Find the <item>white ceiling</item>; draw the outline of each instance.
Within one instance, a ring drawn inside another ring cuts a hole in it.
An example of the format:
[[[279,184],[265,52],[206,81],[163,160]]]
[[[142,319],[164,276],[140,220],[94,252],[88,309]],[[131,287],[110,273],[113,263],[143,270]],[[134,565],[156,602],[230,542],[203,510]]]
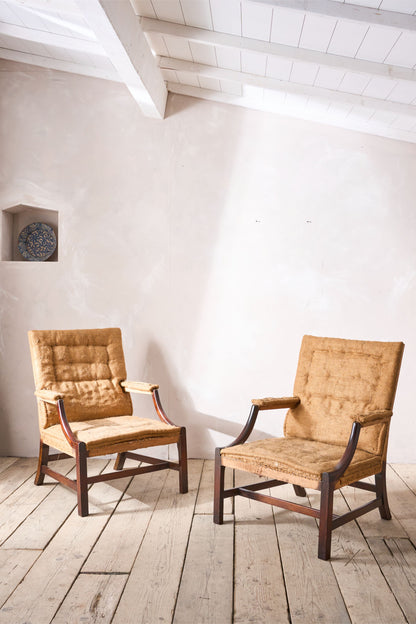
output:
[[[0,0],[0,57],[26,63],[125,83],[145,115],[163,117],[167,91],[301,118],[416,143],[416,0],[76,0]]]

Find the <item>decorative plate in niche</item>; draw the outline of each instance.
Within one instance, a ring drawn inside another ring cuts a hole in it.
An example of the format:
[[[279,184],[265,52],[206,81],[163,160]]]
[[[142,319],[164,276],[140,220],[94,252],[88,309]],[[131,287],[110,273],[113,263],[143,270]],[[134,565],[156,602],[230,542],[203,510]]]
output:
[[[18,239],[18,250],[23,257],[29,261],[45,261],[52,255],[56,248],[57,243],[55,233],[49,225],[41,222],[34,222],[25,227],[20,233]]]

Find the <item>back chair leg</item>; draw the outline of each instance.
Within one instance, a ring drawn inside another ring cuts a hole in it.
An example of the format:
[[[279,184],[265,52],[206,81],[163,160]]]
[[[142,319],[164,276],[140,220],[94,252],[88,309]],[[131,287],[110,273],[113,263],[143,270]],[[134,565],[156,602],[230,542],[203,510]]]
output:
[[[325,560],[330,559],[331,549],[332,525],[333,509],[333,503],[334,485],[330,482],[328,473],[323,473],[322,476],[321,497],[320,508],[319,533],[318,558]]]
[[[293,485],[294,490],[297,496],[304,497],[306,497],[306,491],[304,487],[296,485]]]
[[[45,475],[42,471],[42,466],[47,466],[48,462],[49,452],[49,446],[40,441],[39,457],[38,462],[37,472],[35,478],[35,482],[34,480],[35,485],[43,485]]]
[[[83,517],[88,515],[89,511],[88,506],[88,495],[87,472],[87,452],[85,443],[80,442],[76,450],[76,463],[77,485],[78,514]]]
[[[376,497],[381,499],[381,504],[379,508],[379,512],[382,519],[391,520],[391,515],[389,507],[387,495],[386,480],[386,465],[384,461],[382,470],[379,474],[375,475]]]
[[[114,470],[121,470],[124,468],[124,464],[126,459],[127,453],[125,452],[121,452],[123,453],[118,453],[116,458],[114,466]]]
[[[214,515],[213,519],[215,524],[223,524],[224,500],[224,485],[225,467],[221,465],[221,459],[220,448],[216,448],[215,452],[214,495]]]
[[[180,493],[188,493],[188,479],[187,456],[186,429],[182,426],[181,430],[179,442],[177,443],[178,449],[179,471],[179,489]]]

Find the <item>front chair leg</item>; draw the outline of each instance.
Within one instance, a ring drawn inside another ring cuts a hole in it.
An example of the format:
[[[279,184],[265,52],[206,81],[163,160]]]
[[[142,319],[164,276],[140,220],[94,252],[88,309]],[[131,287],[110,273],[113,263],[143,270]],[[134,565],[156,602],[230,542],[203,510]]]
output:
[[[35,485],[43,485],[45,475],[42,469],[43,466],[47,466],[48,462],[49,452],[49,446],[40,441],[39,457],[38,462],[37,472],[34,481]]]
[[[387,495],[386,480],[386,465],[383,461],[383,468],[381,472],[375,476],[376,493],[376,497],[381,499],[381,504],[379,508],[379,512],[382,519],[391,520],[391,515],[389,507]]]
[[[76,449],[76,465],[77,487],[78,513],[81,517],[88,516],[89,511],[88,506],[88,495],[87,472],[87,454],[85,442],[80,442]]]
[[[331,549],[332,518],[333,516],[333,504],[334,484],[330,481],[328,473],[323,473],[322,477],[320,510],[319,523],[319,535],[318,558],[325,560],[330,559]]]
[[[217,447],[215,451],[214,496],[214,515],[213,519],[215,524],[223,524],[224,500],[224,485],[225,467],[221,465],[221,449]]]
[[[177,443],[178,449],[179,471],[179,489],[180,493],[188,493],[188,481],[187,458],[186,428],[182,427],[181,429],[179,442]]]

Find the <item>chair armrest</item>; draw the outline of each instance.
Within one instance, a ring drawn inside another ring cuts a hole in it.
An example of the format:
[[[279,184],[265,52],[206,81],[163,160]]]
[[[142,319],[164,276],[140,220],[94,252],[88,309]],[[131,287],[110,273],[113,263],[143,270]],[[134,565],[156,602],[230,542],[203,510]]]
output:
[[[274,398],[252,399],[252,405],[248,419],[242,430],[235,440],[232,441],[226,448],[244,443],[249,437],[254,427],[259,410],[263,410],[285,408],[296,407],[300,402],[300,397],[283,397],[281,398]]]
[[[125,380],[120,382],[120,384],[124,390],[128,392],[139,393],[152,394],[153,391],[158,389],[160,385],[141,382],[137,382]]]
[[[377,424],[384,423],[389,421],[392,415],[392,410],[374,410],[366,413],[360,414],[355,414],[350,416],[351,420],[358,423],[363,427],[365,427]]]
[[[292,408],[297,406],[300,402],[300,397],[287,397],[275,398],[267,397],[269,398],[255,399],[252,400],[252,404],[256,406],[261,410],[277,409],[284,408]]]
[[[361,429],[368,426],[388,422],[392,415],[392,410],[375,410],[362,414],[349,416],[353,422],[349,441],[342,458],[331,472],[327,473],[326,474],[330,481],[335,482],[345,473],[352,460],[356,450]]]
[[[34,395],[44,402],[57,406],[59,421],[65,437],[72,448],[75,448],[80,444],[73,432],[66,416],[64,404],[64,399],[63,395],[52,390],[40,390],[36,390]]]
[[[55,392],[57,391],[42,389],[40,390],[36,390],[34,394],[38,398],[47,403],[51,404],[55,404],[59,401],[58,400],[63,398],[62,394]]]

